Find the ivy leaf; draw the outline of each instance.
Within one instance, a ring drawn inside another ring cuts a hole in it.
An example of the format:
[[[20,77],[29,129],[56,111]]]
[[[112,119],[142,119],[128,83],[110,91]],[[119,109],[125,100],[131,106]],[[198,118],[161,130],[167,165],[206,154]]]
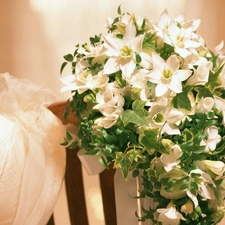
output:
[[[194,88],[197,93],[196,98],[197,101],[199,101],[204,97],[213,97],[213,94],[208,90],[210,89],[208,89],[204,86],[199,86]]]
[[[190,86],[188,86],[183,89],[183,92],[179,93],[173,98],[172,103],[174,107],[180,109],[191,110],[191,103],[189,98],[188,95],[189,91],[193,88]]]
[[[122,113],[121,117],[122,123],[123,121],[124,126],[126,126],[130,123],[136,124],[139,125],[148,126],[148,123],[145,117],[147,112],[146,111],[144,108],[145,102],[140,100],[135,100],[132,105],[132,109],[134,110],[127,110]]]
[[[120,168],[123,176],[127,181],[127,179],[130,166],[130,164],[131,164],[129,159],[126,154],[127,153],[120,152],[116,152],[116,156],[114,164],[114,168]]]
[[[120,168],[123,176],[127,181],[129,171],[131,171],[135,169],[139,163],[145,162],[145,159],[143,155],[142,155],[140,150],[132,149],[124,153],[122,152],[118,152],[116,153],[116,157],[114,165],[114,168]]]
[[[206,83],[206,87],[208,87],[211,92],[212,93],[213,93],[217,86],[218,87],[220,84],[221,86],[221,81],[219,80],[219,76],[222,70],[223,70],[224,64],[214,73],[211,71],[210,72],[208,82]]]
[[[159,129],[153,128],[155,129],[150,129],[142,130],[139,136],[139,143],[143,145],[145,148],[149,150],[154,149],[158,149],[159,147],[158,137],[159,133]]]

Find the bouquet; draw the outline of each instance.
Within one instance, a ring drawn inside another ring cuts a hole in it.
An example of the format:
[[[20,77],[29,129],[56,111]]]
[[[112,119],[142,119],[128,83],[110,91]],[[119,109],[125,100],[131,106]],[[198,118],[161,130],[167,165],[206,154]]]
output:
[[[225,54],[222,41],[212,52],[208,49],[204,40],[196,31],[200,24],[200,20],[190,20],[181,15],[174,19],[170,18],[166,9],[161,15],[157,22],[133,14],[125,13],[118,6],[118,16],[114,19],[108,17],[106,25],[107,32],[90,38],[90,43],[77,45],[73,54],[68,54],[64,56],[65,61],[62,65],[61,72],[68,63],[71,67],[71,74],[60,76],[63,83],[62,91],[71,91],[71,97],[68,101],[64,116],[68,116],[70,109],[78,120],[78,138],[73,138],[69,132],[66,133],[67,140],[62,144],[73,147],[78,146],[85,150],[87,155],[99,155],[99,162],[107,168],[110,163],[121,170],[124,179],[128,179],[128,174],[142,177],[142,188],[138,198],[148,198],[154,200],[154,207],[142,208],[144,214],[141,216],[136,213],[137,218],[140,222],[149,219],[152,224],[167,225],[182,225],[186,224],[201,225],[218,224],[223,217],[225,212],[223,203],[225,186],[224,172],[225,137]]]

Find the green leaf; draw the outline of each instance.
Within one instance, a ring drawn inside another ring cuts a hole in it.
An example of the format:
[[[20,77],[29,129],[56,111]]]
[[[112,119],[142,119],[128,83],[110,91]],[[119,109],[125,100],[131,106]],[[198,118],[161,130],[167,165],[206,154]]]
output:
[[[157,149],[159,148],[158,137],[159,133],[159,129],[155,129],[157,128],[153,129],[149,129],[141,130],[139,137],[139,143],[143,145],[146,149],[150,150],[153,149]]]
[[[208,97],[213,97],[213,94],[204,86],[198,86],[193,89],[197,92],[196,99],[198,101],[199,101],[203,98]]]
[[[191,177],[193,178],[197,178],[201,177],[201,174],[195,173],[191,173]]]
[[[108,169],[109,168],[105,158],[102,156],[100,156],[99,159],[100,164],[104,167]]]
[[[137,169],[132,172],[132,177],[137,177],[139,174],[139,169],[138,171]]]
[[[136,124],[138,125],[147,126],[149,125],[145,117],[147,112],[144,108],[145,102],[144,102],[140,100],[135,100],[132,105],[132,109],[134,110],[127,110],[122,113],[121,117],[122,123],[123,121],[124,126],[126,126],[130,123]]]
[[[117,10],[117,12],[120,16],[121,14],[121,6],[120,4]]]
[[[195,188],[193,189],[198,190],[198,186],[196,182],[191,182],[191,184],[190,184],[192,188]]]
[[[66,136],[67,140],[71,141],[73,137],[72,136],[66,129]]]
[[[67,64],[67,62],[63,62],[65,63],[62,63],[60,70],[60,74],[62,74],[63,70]]]
[[[73,56],[72,54],[68,54],[64,56],[64,59],[69,62],[72,62],[74,57]]]
[[[78,145],[78,141],[74,141],[70,146],[69,149],[75,149]]]
[[[115,158],[114,168],[120,168],[123,176],[127,181],[128,173],[129,171],[133,171],[137,166],[140,162],[141,163],[145,162],[145,160],[140,151],[141,150],[132,149],[124,153],[122,152],[116,152],[116,160]]]
[[[68,144],[68,141],[63,141],[65,142],[60,143],[60,145],[65,146],[69,145]]]
[[[99,35],[95,35],[94,37],[90,37],[90,41],[92,45],[93,45],[100,42],[101,38],[101,34]]]
[[[190,187],[190,192],[194,195],[196,195],[196,189],[192,187],[191,189]]]
[[[127,179],[130,166],[130,164],[131,164],[129,159],[128,159],[127,155],[122,152],[116,152],[116,156],[114,164],[114,168],[120,168],[123,176],[127,181]]]
[[[141,24],[141,29],[144,29],[145,27],[146,19],[143,19],[142,26]]]
[[[191,110],[191,104],[190,100],[188,96],[188,94],[191,88],[192,87],[188,86],[183,89],[183,92],[179,93],[173,98],[172,103],[174,107],[180,109]]]
[[[186,183],[182,185],[181,184],[180,190],[184,190],[188,188],[190,186]]]
[[[206,87],[208,87],[211,92],[212,94],[216,88],[221,85],[221,80],[220,82],[219,76],[222,70],[223,70],[224,64],[214,73],[211,71],[210,72],[208,82],[206,83]]]
[[[136,62],[139,63],[143,60],[142,59],[141,56],[137,53],[135,53]]]

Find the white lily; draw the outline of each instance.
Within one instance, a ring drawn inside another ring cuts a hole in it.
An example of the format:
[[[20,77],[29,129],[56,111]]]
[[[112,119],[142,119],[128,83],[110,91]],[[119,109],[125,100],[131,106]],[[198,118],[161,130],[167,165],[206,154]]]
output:
[[[175,55],[170,56],[166,62],[159,55],[155,54],[152,55],[153,70],[147,76],[151,82],[157,84],[156,89],[156,96],[162,96],[169,90],[176,92],[174,93],[178,93],[182,92],[182,84],[181,82],[187,79],[191,74],[191,70],[185,70],[179,69],[180,63],[178,59]]]
[[[142,35],[136,36],[136,28],[133,22],[131,22],[126,26],[124,35],[122,40],[111,35],[105,35],[104,37],[104,41],[105,41],[104,45],[106,48],[106,55],[110,56],[104,67],[104,73],[109,74],[115,73],[116,72],[120,70],[122,70],[123,75],[126,77],[130,77],[131,74],[134,70],[136,66],[136,60],[135,53],[141,54],[142,50],[142,44],[144,36],[145,35]]]
[[[207,137],[207,139],[202,140],[200,143],[201,146],[205,146],[205,150],[204,150],[205,152],[214,151],[216,149],[216,145],[221,141],[221,137],[218,133],[218,128],[214,126],[213,126],[206,128],[205,132]]]
[[[171,204],[166,208],[161,208],[157,209],[157,211],[159,214],[158,218],[157,220],[163,224],[161,225],[178,225],[180,224],[180,220],[186,220],[181,213],[178,212],[175,207]]]

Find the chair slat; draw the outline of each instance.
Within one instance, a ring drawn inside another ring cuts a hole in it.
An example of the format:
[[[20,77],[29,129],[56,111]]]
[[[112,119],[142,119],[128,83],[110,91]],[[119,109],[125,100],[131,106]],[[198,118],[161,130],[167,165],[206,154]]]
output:
[[[100,183],[102,195],[103,205],[105,220],[106,225],[115,225],[117,224],[116,219],[116,212],[115,197],[114,182],[114,178],[115,170],[114,170],[111,165],[109,170],[104,170],[100,175]]]
[[[52,215],[47,224],[48,225],[55,225],[54,220],[54,219],[53,215]]]
[[[71,223],[71,225],[88,225],[88,219],[87,215],[86,208],[84,193],[83,181],[81,164],[77,156],[77,149],[71,150],[67,149],[67,165],[66,169],[65,180],[67,196],[69,211]]]

